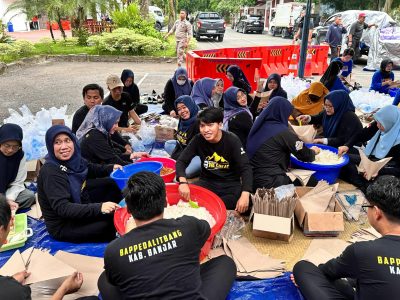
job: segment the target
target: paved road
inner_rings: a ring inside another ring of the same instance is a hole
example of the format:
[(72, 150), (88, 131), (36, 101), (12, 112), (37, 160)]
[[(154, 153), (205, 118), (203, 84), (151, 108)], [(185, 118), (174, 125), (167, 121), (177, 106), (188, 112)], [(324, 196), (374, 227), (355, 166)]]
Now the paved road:
[[(155, 64), (145, 63), (138, 64), (132, 63), (97, 63), (93, 62), (79, 63), (47, 63), (4, 74), (0, 78), (0, 121), (9, 116), (8, 108), (17, 109), (25, 103), (34, 113), (42, 108), (58, 107), (68, 104), (68, 113), (72, 114), (82, 103), (81, 91), (83, 86), (89, 83), (97, 83), (105, 88), (106, 77), (110, 74), (120, 74), (123, 69), (130, 68), (135, 72), (135, 80), (139, 85), (140, 91), (150, 93), (153, 89), (161, 95), (165, 84), (172, 75), (176, 67), (175, 63), (159, 63)], [(244, 34), (235, 32), (228, 27), (223, 43), (206, 40), (198, 41), (198, 49), (210, 49), (220, 47), (236, 47), (264, 45), (275, 45), (290, 44), (292, 40), (273, 37), (267, 34)], [(368, 88), (373, 73), (362, 71), (362, 65), (358, 65), (353, 72), (357, 82)], [(395, 72), (396, 78), (400, 78), (400, 71)], [(315, 80), (320, 79), (315, 76)]]
[(218, 42), (212, 39), (204, 38), (197, 42), (197, 48), (201, 50), (220, 48), (226, 48), (256, 46), (266, 46), (285, 45), (293, 43), (291, 39), (283, 39), (280, 37), (274, 37), (266, 33), (260, 34), (252, 33), (242, 34), (244, 33), (239, 33), (233, 30), (229, 26), (226, 31), (225, 36), (223, 42)]

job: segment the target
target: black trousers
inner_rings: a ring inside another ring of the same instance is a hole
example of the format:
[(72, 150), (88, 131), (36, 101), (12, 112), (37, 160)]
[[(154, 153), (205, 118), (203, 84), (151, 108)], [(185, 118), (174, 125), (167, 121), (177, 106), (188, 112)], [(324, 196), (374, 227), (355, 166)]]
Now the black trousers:
[(138, 116), (139, 115), (146, 113), (148, 110), (148, 106), (144, 104), (138, 103), (137, 105), (136, 103), (135, 109), (134, 109)]
[(333, 280), (328, 279), (318, 267), (307, 261), (300, 261), (293, 267), (293, 274), (296, 282), (302, 294), (306, 300), (320, 300), (324, 299), (345, 300), (354, 300), (355, 292), (350, 283), (343, 279)]
[[(60, 230), (57, 230), (57, 234), (52, 234), (53, 237), (58, 240), (76, 243), (93, 242), (108, 242), (114, 239), (116, 235), (116, 231), (113, 221), (113, 214), (105, 214), (94, 218), (71, 220), (65, 222)], [(89, 196), (89, 197), (82, 201), (84, 204), (93, 203), (112, 202), (119, 203), (122, 198), (121, 192), (115, 182), (110, 178), (98, 178), (96, 179), (91, 179), (87, 180), (86, 190)]]
[(233, 210), (236, 208), (236, 204), (241, 195), (242, 191), (242, 186), (240, 182), (217, 182), (209, 180), (200, 179), (200, 180), (194, 183), (194, 184), (205, 188), (213, 192), (221, 198), (225, 205), (227, 210)]
[[(236, 276), (236, 265), (230, 257), (223, 255), (209, 261), (200, 265), (200, 272), (202, 283), (200, 292), (204, 298), (211, 300), (225, 300), (231, 288)], [(123, 299), (117, 286), (109, 284), (104, 271), (99, 278), (98, 283), (98, 287), (103, 300), (110, 300)]]

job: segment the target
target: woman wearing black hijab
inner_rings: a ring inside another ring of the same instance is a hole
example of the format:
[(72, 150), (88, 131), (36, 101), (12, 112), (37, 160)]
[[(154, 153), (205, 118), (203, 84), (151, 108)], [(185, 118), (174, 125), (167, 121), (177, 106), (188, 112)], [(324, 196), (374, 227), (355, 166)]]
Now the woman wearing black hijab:
[(124, 69), (122, 72), (121, 76), (121, 80), (124, 84), (123, 91), (124, 92), (128, 93), (131, 97), (135, 105), (135, 112), (139, 115), (147, 112), (148, 110), (148, 106), (140, 103), (140, 94), (138, 86), (135, 84), (134, 79), (134, 74), (132, 70), (128, 69)]
[(21, 127), (15, 124), (8, 123), (10, 124), (5, 124), (0, 127), (0, 194), (4, 194), (10, 205), (13, 210), (30, 207), (35, 201), (35, 196), (33, 192), (25, 188), (24, 183), (27, 176), (26, 159), (22, 147), (23, 132)]
[[(275, 97), (282, 97), (287, 99), (287, 93), (281, 86), (281, 76), (276, 73), (272, 73), (268, 78), (264, 88), (261, 81), (259, 81), (257, 89), (256, 94), (253, 101), (250, 106), (250, 110), (253, 114), (254, 118), (259, 115), (262, 111), (268, 104), (269, 100)], [(260, 105), (260, 102), (263, 97), (264, 99)]]
[(340, 73), (343, 66), (343, 62), (334, 60), (329, 65), (322, 77), (321, 76), (320, 82), (331, 92), (337, 90), (342, 90), (348, 93), (350, 92), (349, 90), (343, 83), (339, 77), (339, 73)]
[(46, 145), (48, 152), (45, 163), (41, 169), (38, 179), (38, 197), (47, 229), (52, 237), (58, 240), (78, 243), (83, 242), (107, 242), (115, 238), (115, 231), (112, 212), (119, 207), (117, 203), (122, 199), (121, 193), (115, 182), (108, 177), (113, 170), (122, 166), (116, 165), (100, 165), (88, 163), (81, 155), (79, 146), (75, 136), (67, 126), (55, 125), (46, 132)]

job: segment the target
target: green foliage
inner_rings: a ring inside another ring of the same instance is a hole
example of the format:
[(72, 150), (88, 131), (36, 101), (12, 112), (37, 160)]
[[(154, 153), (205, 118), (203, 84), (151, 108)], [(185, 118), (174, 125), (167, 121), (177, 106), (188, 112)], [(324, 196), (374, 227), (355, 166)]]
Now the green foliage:
[(73, 36), (77, 38), (77, 44), (81, 46), (87, 46), (88, 40), (88, 39), (90, 36), (90, 35), (87, 29), (83, 27), (77, 29), (73, 29)]
[(34, 44), (29, 41), (23, 40), (18, 40), (10, 44), (6, 43), (0, 43), (0, 58), (1, 62), (7, 60), (4, 58), (7, 58), (13, 60), (28, 56), (33, 54), (35, 50)]
[(240, 7), (247, 6), (251, 6), (255, 5), (255, 1), (253, 0), (211, 0), (211, 1), (210, 5), (213, 11), (217, 11), (218, 12), (224, 16), (228, 16), (228, 15), (237, 13), (240, 11)]
[(149, 54), (162, 49), (163, 43), (158, 39), (151, 37), (138, 34), (133, 30), (128, 29), (124, 28), (114, 30), (112, 33), (103, 33), (102, 35), (89, 37), (88, 41), (89, 45), (94, 45), (97, 50), (101, 53), (114, 53), (121, 52), (125, 54), (131, 54), (140, 55)]
[(150, 37), (157, 38), (161, 39), (161, 35), (154, 27), (155, 21), (151, 16), (147, 19), (143, 19), (141, 15), (140, 16), (140, 11), (138, 5), (133, 3), (131, 4), (125, 9), (121, 11), (114, 11), (112, 14), (112, 19), (114, 23), (120, 28), (126, 28), (131, 29), (134, 33)]
[(0, 21), (0, 43), (9, 43), (13, 40), (12, 39), (9, 35), (6, 34), (6, 28), (4, 24), (3, 25), (1, 18)]

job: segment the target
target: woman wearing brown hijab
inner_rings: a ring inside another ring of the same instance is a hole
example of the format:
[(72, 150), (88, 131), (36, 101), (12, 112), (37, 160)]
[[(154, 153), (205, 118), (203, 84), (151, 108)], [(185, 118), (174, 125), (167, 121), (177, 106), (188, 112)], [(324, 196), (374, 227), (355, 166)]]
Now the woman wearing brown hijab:
[(315, 115), (319, 113), (323, 110), (324, 101), (324, 97), (330, 92), (321, 82), (313, 82), (308, 89), (304, 90), (297, 96), (292, 100), (292, 104), (294, 108), (292, 115), (295, 118), (301, 115), (306, 114), (311, 115)]

